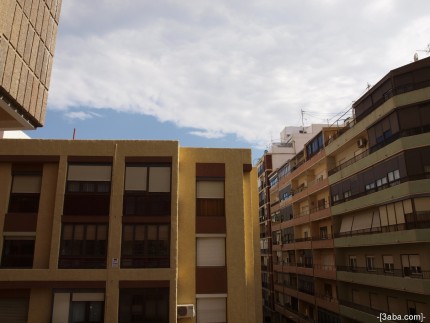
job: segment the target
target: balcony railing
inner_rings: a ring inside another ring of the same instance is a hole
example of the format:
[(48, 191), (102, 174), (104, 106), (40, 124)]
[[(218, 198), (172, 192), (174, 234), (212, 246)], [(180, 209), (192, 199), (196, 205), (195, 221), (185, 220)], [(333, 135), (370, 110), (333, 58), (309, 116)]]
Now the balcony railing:
[(363, 305), (359, 304), (353, 302), (340, 299), (339, 302), (339, 304), (345, 306), (353, 308), (358, 310), (375, 316), (375, 317), (379, 317), (381, 313), (386, 313), (386, 312)]
[(68, 268), (73, 269), (101, 269), (106, 268), (106, 259), (105, 257), (101, 258), (97, 257), (86, 258), (80, 257), (60, 257), (58, 265), (58, 267), (64, 269)]
[(422, 229), (426, 229), (430, 228), (430, 212), (424, 212), (420, 213), (413, 213), (405, 214), (406, 223), (385, 226), (356, 230), (335, 233), (335, 238), (338, 238), (352, 236), (368, 234), (382, 233), (402, 231), (407, 230)]
[(430, 271), (412, 270), (408, 267), (401, 269), (395, 269), (379, 268), (371, 267), (373, 268), (361, 267), (341, 266), (337, 266), (337, 271), (343, 271), (355, 273), (361, 273), (379, 275), (398, 277), (404, 277), (422, 279), (430, 279)]
[(402, 131), (392, 135), (391, 137), (387, 138), (383, 141), (371, 147), (365, 151), (357, 155), (337, 166), (333, 168), (328, 171), (328, 175), (330, 176), (351, 165), (365, 157), (375, 152), (400, 138), (421, 134), (425, 133), (430, 132), (430, 126), (425, 126), (423, 127), (419, 127)]
[(122, 257), (121, 260), (121, 267), (124, 268), (169, 268), (170, 266), (170, 262), (169, 257)]
[(421, 173), (423, 174), (419, 174), (411, 176), (406, 176), (388, 183), (375, 188), (371, 190), (369, 190), (343, 198), (341, 198), (335, 201), (332, 201), (332, 205), (336, 205), (368, 195), (378, 191), (380, 191), (390, 187), (398, 185), (402, 183), (430, 178), (430, 174), (428, 173)]

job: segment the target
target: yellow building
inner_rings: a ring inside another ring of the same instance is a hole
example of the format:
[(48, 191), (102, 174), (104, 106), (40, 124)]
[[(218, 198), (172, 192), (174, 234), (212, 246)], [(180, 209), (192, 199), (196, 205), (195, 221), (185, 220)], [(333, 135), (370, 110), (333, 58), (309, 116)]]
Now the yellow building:
[(45, 118), (46, 107), (58, 24), (62, 0), (0, 0), (0, 130), (24, 130), (42, 126)]
[(262, 317), (256, 170), (251, 165), (251, 151), (246, 149), (223, 149), (183, 148), (175, 141), (84, 141), (3, 139), (0, 146), (0, 247), (2, 253), (0, 273), (0, 322), (178, 322), (261, 322)]

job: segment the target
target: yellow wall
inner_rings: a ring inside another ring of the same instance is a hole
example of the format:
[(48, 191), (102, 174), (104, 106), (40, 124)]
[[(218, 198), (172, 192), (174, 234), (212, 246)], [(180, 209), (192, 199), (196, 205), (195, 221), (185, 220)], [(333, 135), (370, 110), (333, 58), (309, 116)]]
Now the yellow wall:
[[(170, 280), (170, 322), (176, 322), (176, 304), (196, 304), (195, 268), (196, 264), (195, 204), (196, 163), (225, 163), (226, 245), (226, 256), (228, 284), (227, 301), (227, 317), (229, 322), (261, 322), (262, 318), (257, 185), (257, 177), (255, 168), (250, 172), (243, 172), (243, 164), (251, 164), (251, 151), (247, 149), (226, 149), (180, 148), (177, 142), (171, 141), (76, 141), (54, 140), (4, 140), (0, 146), (0, 156), (39, 156), (42, 151), (44, 156), (57, 156), (60, 161), (44, 163), (36, 239), (34, 269), (1, 269), (0, 274), (0, 281), (24, 281), (28, 280), (37, 282), (74, 281), (99, 281), (106, 282), (105, 301), (105, 322), (115, 322), (118, 316), (119, 281), (160, 280)], [(122, 208), (124, 185), (125, 156), (172, 156), (171, 268), (155, 269), (121, 269), (112, 267), (112, 258), (121, 258)], [(68, 156), (113, 156), (113, 165), (109, 225), (107, 268), (92, 270), (57, 269), (58, 265), (61, 231), (61, 220), (66, 183)], [(49, 320), (52, 310), (52, 288), (31, 290), (29, 322), (39, 322)], [(11, 177), (11, 162), (0, 162), (0, 181), (5, 184), (0, 187), (0, 205), (8, 206)], [(3, 226), (6, 207), (0, 210), (0, 235)], [(181, 321), (182, 322), (195, 322), (195, 318)]]

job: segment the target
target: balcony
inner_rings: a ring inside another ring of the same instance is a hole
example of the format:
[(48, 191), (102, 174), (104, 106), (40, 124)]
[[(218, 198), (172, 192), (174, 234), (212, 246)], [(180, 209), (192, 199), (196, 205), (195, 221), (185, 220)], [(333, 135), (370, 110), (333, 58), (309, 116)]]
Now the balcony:
[(430, 132), (430, 126), (426, 126), (424, 127), (419, 127), (402, 131), (395, 134), (381, 142), (371, 147), (362, 153), (357, 155), (337, 166), (333, 168), (328, 171), (328, 175), (330, 176), (351, 165), (373, 153), (393, 142), (400, 138), (412, 136), (416, 135)]
[(389, 289), (401, 290), (405, 292), (408, 292), (424, 294), (430, 294), (430, 271), (421, 271), (421, 270), (414, 272), (408, 268), (402, 269), (369, 268), (363, 267), (337, 266), (337, 280), (342, 281), (349, 282), (371, 286), (376, 286)]
[(339, 302), (340, 306), (339, 307), (339, 313), (344, 316), (351, 318), (357, 321), (364, 322), (368, 322), (372, 323), (380, 322), (379, 315), (382, 313), (386, 313), (382, 310), (376, 309), (369, 307), (365, 305), (358, 304), (353, 302), (340, 299)]
[(333, 280), (337, 279), (336, 278), (336, 266), (332, 265), (328, 265), (314, 264), (314, 271), (313, 275), (316, 277)]
[(123, 256), (121, 259), (121, 268), (169, 268), (170, 266), (170, 261), (169, 257), (137, 257)]
[(329, 248), (330, 249), (334, 247), (334, 241), (332, 235), (328, 233), (322, 236), (321, 236), (317, 239), (314, 238), (312, 241), (312, 248), (315, 249), (325, 249)]
[(73, 257), (67, 256), (69, 257), (60, 256), (59, 262), (58, 264), (58, 268), (65, 269), (106, 269), (106, 257)]
[(318, 307), (326, 309), (335, 313), (339, 313), (339, 305), (338, 300), (331, 295), (325, 294), (317, 293), (315, 294), (316, 298), (316, 303)]
[(405, 219), (406, 223), (393, 225), (384, 226), (352, 231), (335, 233), (335, 238), (334, 243), (335, 247), (348, 247), (370, 245), (393, 244), (422, 241), (428, 241), (428, 235), (430, 231), (430, 212), (414, 212), (416, 213), (405, 214)]

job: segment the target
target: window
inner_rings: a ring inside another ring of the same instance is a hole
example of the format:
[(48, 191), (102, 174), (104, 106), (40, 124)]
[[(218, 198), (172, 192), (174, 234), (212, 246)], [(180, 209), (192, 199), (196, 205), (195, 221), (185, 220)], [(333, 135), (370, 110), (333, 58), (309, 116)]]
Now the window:
[(61, 249), (59, 263), (59, 268), (106, 268), (107, 230), (107, 225), (103, 224), (64, 224), (62, 230)]
[(32, 268), (33, 264), (34, 250), (35, 242), (34, 237), (8, 236), (4, 238), (3, 247), (3, 251), (1, 263), (1, 267), (6, 268)]
[(399, 170), (395, 170), (391, 172), (390, 172), (387, 174), (388, 180), (389, 183), (393, 185), (393, 184), (397, 184), (399, 183), (400, 175)]
[(66, 192), (64, 202), (64, 215), (109, 215), (111, 182), (111, 165), (107, 164), (69, 164), (68, 169), (66, 188)]
[(356, 256), (349, 256), (349, 266), (351, 271), (355, 271), (357, 268), (357, 261)]
[(419, 276), (422, 274), (421, 267), (420, 256), (417, 254), (410, 254), (408, 255), (401, 255), (403, 271), (404, 276)]
[(339, 201), (339, 196), (340, 195), (336, 194), (334, 195), (333, 196), (333, 202), (335, 202)]
[(197, 237), (197, 267), (222, 267), (226, 265), (225, 258), (225, 237)]
[(225, 216), (224, 193), (224, 181), (213, 181), (197, 180), (196, 204), (197, 202), (196, 208), (197, 216)]
[(170, 245), (169, 241), (170, 233), (170, 229), (169, 225), (148, 224), (142, 225), (123, 225), (122, 245), (121, 264), (122, 268), (168, 268), (170, 264), (170, 259), (169, 255)]
[(394, 267), (393, 256), (389, 255), (385, 255), (384, 257), (383, 255), (384, 272), (389, 273), (393, 273), (394, 271)]
[(367, 271), (374, 271), (376, 270), (374, 264), (374, 256), (366, 256), (366, 265)]
[(328, 237), (328, 231), (327, 226), (323, 227), (320, 227), (320, 238), (323, 239), (327, 239)]
[(330, 284), (324, 283), (324, 297), (330, 299), (334, 298), (333, 297), (332, 289), (332, 285)]
[(13, 174), (12, 185), (9, 203), (8, 213), (37, 213), (38, 211), (40, 194), (41, 184), (41, 174)]
[(348, 200), (351, 195), (351, 191), (349, 190), (345, 192), (344, 193), (344, 199), (347, 200)]
[(89, 322), (100, 323), (104, 322), (104, 293), (100, 291), (76, 292), (68, 292), (64, 291), (54, 293), (53, 303), (52, 318), (52, 323), (61, 323), (65, 322), (72, 323), (76, 323)]
[(216, 295), (216, 293), (213, 297), (207, 298), (197, 298), (197, 323), (216, 322), (227, 322), (226, 305), (226, 296)]
[(120, 323), (146, 322), (169, 323), (169, 288), (162, 287), (160, 288), (152, 288), (130, 289), (124, 288), (120, 289), (119, 309), (118, 314)]
[(366, 191), (375, 191), (375, 183), (373, 182), (371, 183), (366, 185), (365, 188)]
[[(4, 293), (0, 299), (0, 322), (28, 322), (29, 297), (29, 292), (27, 296), (23, 295), (18, 297), (10, 296), (5, 294)], [(14, 290), (14, 294), (18, 291)]]
[(376, 185), (378, 188), (382, 187), (387, 184), (387, 178), (385, 175), (384, 177), (379, 179), (376, 181)]
[(105, 193), (110, 191), (111, 171), (111, 165), (99, 165), (77, 164), (70, 164), (68, 168), (67, 183), (67, 192), (97, 193)]
[(127, 164), (125, 172), (124, 215), (130, 215), (165, 216), (170, 215), (171, 211), (171, 164), (161, 163), (159, 164)]

